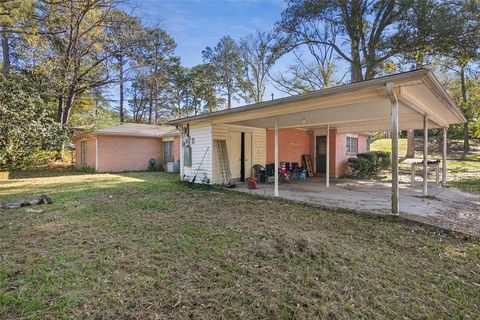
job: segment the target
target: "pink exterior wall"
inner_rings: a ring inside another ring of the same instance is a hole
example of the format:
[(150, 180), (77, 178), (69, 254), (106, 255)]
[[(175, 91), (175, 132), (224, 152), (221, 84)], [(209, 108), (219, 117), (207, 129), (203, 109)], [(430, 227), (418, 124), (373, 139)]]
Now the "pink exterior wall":
[[(310, 141), (313, 140), (313, 135), (309, 131), (300, 129), (279, 129), (279, 162), (297, 162), (302, 166), (302, 154), (311, 154), (313, 143)], [(266, 134), (267, 148), (267, 163), (274, 163), (274, 130), (267, 130)]]
[(162, 140), (158, 138), (137, 137), (123, 136), (101, 136), (97, 136), (99, 156), (98, 159), (98, 172), (112, 172), (135, 171), (145, 171), (148, 167), (148, 160), (155, 159), (157, 167), (162, 164), (163, 153), (162, 152)]
[[(348, 158), (356, 156), (357, 153), (347, 153), (346, 148), (346, 142), (347, 134), (343, 133), (335, 133), (336, 138), (335, 153), (335, 158), (334, 171), (332, 171), (332, 176), (339, 177), (345, 175), (347, 170), (347, 162)], [(367, 151), (367, 136), (359, 133), (358, 138), (358, 153), (363, 153)]]
[(337, 146), (338, 142), (336, 138), (337, 132), (336, 134), (336, 129), (330, 129), (329, 136), (329, 151), (330, 155), (329, 160), (329, 175), (332, 177), (337, 177), (337, 161), (336, 163)]
[(180, 136), (178, 135), (174, 137), (174, 161), (180, 161)]
[[(96, 142), (95, 137), (91, 136), (84, 137), (80, 137), (75, 139), (75, 164), (76, 168), (87, 167), (89, 167), (95, 169), (96, 153)], [(81, 141), (87, 141), (86, 163), (84, 164), (81, 163)]]
[[(279, 162), (297, 162), (302, 165), (302, 154), (310, 154), (313, 160), (315, 156), (315, 138), (312, 131), (308, 131), (299, 129), (279, 129)], [(346, 140), (347, 134), (343, 133), (337, 133), (337, 129), (330, 129), (329, 137), (330, 159), (330, 176), (335, 177), (339, 177), (345, 174), (347, 169), (347, 159), (357, 154), (353, 153), (346, 153)], [(267, 163), (274, 163), (274, 130), (267, 130)], [(367, 148), (367, 136), (358, 134), (358, 153), (366, 152)]]
[[(157, 164), (157, 168), (163, 164), (163, 144), (161, 138), (157, 138), (101, 135), (96, 137), (92, 135), (75, 139), (75, 165), (77, 169), (86, 166), (96, 169), (96, 138), (98, 138), (99, 162), (98, 172), (113, 172), (136, 171), (142, 171), (147, 170), (149, 159), (155, 159)], [(180, 136), (174, 136), (174, 161), (180, 161)], [(81, 165), (81, 141), (87, 141), (86, 164)]]

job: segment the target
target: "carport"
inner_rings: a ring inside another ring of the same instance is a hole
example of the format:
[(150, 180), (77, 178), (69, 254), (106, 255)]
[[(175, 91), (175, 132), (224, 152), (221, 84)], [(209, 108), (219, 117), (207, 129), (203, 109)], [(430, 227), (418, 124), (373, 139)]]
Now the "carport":
[[(427, 179), (428, 167), (428, 129), (435, 128), (443, 129), (442, 186), (446, 186), (446, 151), (447, 130), (450, 125), (464, 123), (465, 118), (434, 75), (430, 70), (422, 69), (361, 82), (339, 86), (307, 94), (284, 98), (188, 118), (175, 120), (170, 123), (182, 126), (196, 124), (206, 124), (213, 126), (218, 124), (257, 128), (273, 129), (275, 133), (274, 147), (275, 161), (275, 171), (274, 196), (279, 197), (279, 187), (278, 130), (285, 128), (298, 128), (336, 130), (336, 132), (355, 133), (381, 131), (391, 131), (392, 139), (392, 156), (391, 213), (399, 214), (398, 139), (400, 130), (424, 130), (423, 196), (428, 196), (428, 183)], [(327, 163), (327, 169), (325, 187), (330, 187), (329, 163)], [(329, 161), (329, 143), (327, 139), (327, 162)]]

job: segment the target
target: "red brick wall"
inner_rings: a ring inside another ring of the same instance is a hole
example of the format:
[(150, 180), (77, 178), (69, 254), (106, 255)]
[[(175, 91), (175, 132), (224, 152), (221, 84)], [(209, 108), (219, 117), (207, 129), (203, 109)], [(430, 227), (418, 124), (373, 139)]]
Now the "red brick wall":
[[(313, 155), (313, 136), (309, 131), (300, 129), (279, 129), (279, 162), (298, 162), (301, 166), (302, 162), (302, 154), (309, 154)], [(267, 130), (266, 135), (267, 133), (267, 163), (274, 163), (274, 130)]]

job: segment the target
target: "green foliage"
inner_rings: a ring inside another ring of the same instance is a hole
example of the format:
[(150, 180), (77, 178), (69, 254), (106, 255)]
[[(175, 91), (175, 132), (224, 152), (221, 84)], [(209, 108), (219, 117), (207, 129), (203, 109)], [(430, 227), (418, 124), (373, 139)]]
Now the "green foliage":
[(449, 185), (451, 185), (454, 187), (464, 190), (469, 191), (480, 192), (480, 179), (478, 178), (473, 178), (467, 180), (455, 181), (449, 182)]
[(357, 157), (352, 157), (348, 159), (347, 163), (349, 170), (348, 174), (353, 177), (361, 177), (377, 173), (382, 170), (387, 169), (391, 164), (391, 158), (389, 152), (375, 151), (370, 152), (357, 154)]
[(229, 36), (223, 36), (220, 40), (217, 45), (213, 48), (208, 47), (202, 51), (203, 60), (214, 66), (216, 74), (218, 78), (218, 85), (227, 100), (227, 109), (231, 108), (232, 99), (238, 100), (238, 97), (244, 97), (243, 94), (251, 84), (249, 81), (245, 80), (245, 63), (241, 57), (241, 51), (234, 39)]
[(118, 119), (116, 114), (110, 110), (99, 106), (96, 110), (90, 110), (86, 112), (82, 112), (78, 111), (72, 114), (71, 122), (71, 126), (89, 126), (84, 132), (89, 133), (99, 129), (110, 127), (118, 124)]
[(16, 169), (28, 167), (35, 162), (35, 155), (41, 151), (58, 150), (66, 140), (66, 130), (61, 128), (54, 120), (46, 102), (40, 98), (40, 94), (32, 89), (29, 83), (25, 78), (18, 76), (12, 76), (11, 80), (0, 79), (0, 168), (5, 169)]

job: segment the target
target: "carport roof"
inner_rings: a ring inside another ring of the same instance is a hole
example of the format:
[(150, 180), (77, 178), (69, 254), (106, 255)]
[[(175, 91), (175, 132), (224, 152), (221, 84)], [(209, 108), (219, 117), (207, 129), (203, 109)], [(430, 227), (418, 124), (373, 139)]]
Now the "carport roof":
[(351, 129), (355, 127), (359, 131), (377, 131), (389, 129), (390, 121), (390, 99), (386, 90), (386, 83), (392, 83), (400, 105), (400, 124), (402, 129), (415, 129), (422, 123), (423, 115), (428, 116), (431, 122), (430, 127), (441, 127), (453, 124), (466, 122), (465, 118), (430, 69), (420, 69), (360, 82), (338, 86), (305, 94), (297, 95), (200, 115), (173, 120), (168, 124), (177, 125), (187, 123), (220, 123), (269, 128), (273, 127), (273, 117), (279, 117), (279, 127), (313, 127), (328, 124)]
[(179, 132), (174, 126), (164, 125), (155, 125), (132, 123), (124, 123), (119, 125), (107, 128), (97, 130), (93, 133), (96, 135), (105, 135), (124, 136), (147, 137), (158, 137), (156, 138), (174, 136), (179, 134)]

